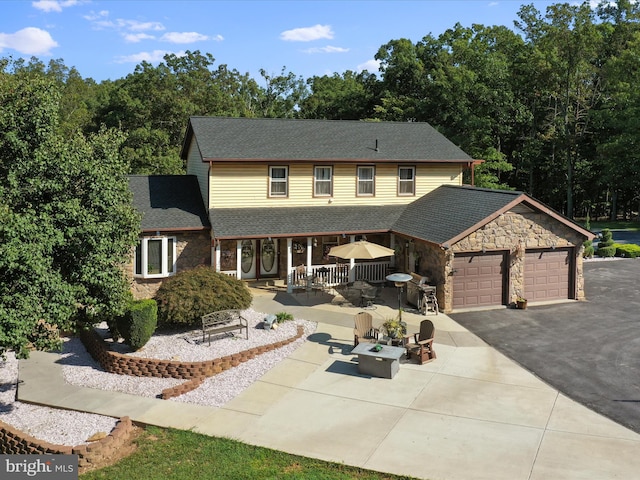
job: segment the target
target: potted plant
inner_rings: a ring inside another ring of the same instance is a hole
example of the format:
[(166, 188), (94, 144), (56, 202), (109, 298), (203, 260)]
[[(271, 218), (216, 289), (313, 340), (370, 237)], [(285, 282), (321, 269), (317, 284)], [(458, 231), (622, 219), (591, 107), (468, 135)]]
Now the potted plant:
[(406, 327), (406, 323), (397, 318), (393, 318), (391, 319), (387, 319), (382, 325), (382, 327), (385, 331), (389, 337), (394, 339), (403, 338), (407, 331)]
[(521, 296), (518, 296), (516, 299), (516, 308), (519, 309), (526, 309), (527, 307), (527, 299)]

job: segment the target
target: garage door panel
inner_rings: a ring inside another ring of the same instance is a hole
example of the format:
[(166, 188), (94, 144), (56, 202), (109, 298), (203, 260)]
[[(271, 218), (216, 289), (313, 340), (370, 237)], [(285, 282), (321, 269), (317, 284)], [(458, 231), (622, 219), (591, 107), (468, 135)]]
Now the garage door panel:
[(484, 306), (499, 305), (503, 304), (503, 292), (505, 264), (504, 259), (504, 253), (493, 253), (467, 255), (461, 254), (455, 257), (453, 262), (454, 274), (453, 287), (454, 291), (453, 300), (453, 308), (468, 308)]
[(545, 250), (543, 251), (526, 252), (525, 257), (524, 279), (525, 295), (530, 301), (541, 301), (563, 299), (569, 298), (570, 271), (569, 250)]

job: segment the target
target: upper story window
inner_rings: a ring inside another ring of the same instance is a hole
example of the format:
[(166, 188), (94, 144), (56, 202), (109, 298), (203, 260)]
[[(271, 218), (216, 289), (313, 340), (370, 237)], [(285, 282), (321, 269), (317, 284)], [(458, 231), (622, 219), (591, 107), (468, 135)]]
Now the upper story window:
[(357, 166), (357, 196), (374, 196), (374, 178), (375, 172), (373, 166)]
[(332, 196), (332, 166), (315, 166), (314, 169), (314, 196)]
[(135, 252), (135, 268), (134, 275), (138, 277), (147, 278), (160, 278), (170, 276), (176, 273), (176, 237), (145, 237), (138, 242)]
[(398, 195), (415, 195), (415, 167), (411, 166), (401, 166), (398, 170)]
[(269, 197), (286, 197), (288, 194), (288, 166), (269, 166)]

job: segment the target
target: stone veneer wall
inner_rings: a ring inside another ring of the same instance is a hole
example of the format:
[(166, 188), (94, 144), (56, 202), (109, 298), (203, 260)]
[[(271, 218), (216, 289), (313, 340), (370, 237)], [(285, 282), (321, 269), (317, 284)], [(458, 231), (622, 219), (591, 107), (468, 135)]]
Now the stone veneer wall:
[(135, 427), (129, 417), (122, 417), (111, 432), (105, 437), (95, 442), (74, 446), (58, 445), (39, 440), (0, 421), (0, 453), (5, 454), (51, 454), (78, 455), (78, 462), (79, 474), (83, 472), (95, 463), (99, 464), (104, 460), (114, 457), (117, 452), (128, 445), (135, 431)]
[(254, 358), (258, 355), (280, 348), (293, 342), (302, 337), (304, 333), (303, 327), (298, 325), (297, 334), (287, 339), (270, 344), (255, 347), (232, 355), (206, 361), (196, 362), (185, 362), (174, 360), (163, 360), (148, 358), (141, 358), (110, 351), (101, 336), (93, 329), (81, 333), (80, 337), (87, 350), (91, 355), (107, 372), (124, 375), (147, 377), (184, 379), (188, 382), (162, 391), (162, 398), (166, 399), (181, 395), (195, 389), (207, 378)]
[[(548, 215), (536, 212), (524, 212), (518, 213), (510, 211), (500, 216), (456, 243), (451, 248), (453, 254), (461, 252), (497, 251), (504, 250), (509, 251), (509, 297), (512, 301), (524, 291), (524, 270), (525, 254), (527, 249), (560, 248), (572, 248), (569, 255), (573, 254), (576, 268), (576, 299), (584, 300), (584, 284), (582, 255), (584, 238), (575, 231)], [(445, 312), (451, 310), (453, 302), (452, 288), (446, 288), (451, 293), (445, 297)], [(453, 280), (451, 276), (446, 277), (447, 284), (452, 284)], [(452, 255), (449, 264), (454, 260)]]
[[(211, 265), (211, 241), (209, 231), (200, 231), (198, 232), (163, 232), (162, 236), (175, 236), (177, 241), (176, 244), (176, 270), (179, 272), (194, 268), (200, 265)], [(135, 299), (140, 299), (153, 298), (164, 279), (160, 278), (146, 279), (133, 276), (133, 263), (126, 266), (126, 271), (131, 283), (131, 290)]]
[(445, 299), (449, 294), (448, 289), (450, 286), (446, 281), (447, 275), (450, 267), (447, 262), (447, 254), (440, 247), (429, 244), (416, 242), (414, 249), (414, 256), (417, 260), (417, 274), (428, 277), (428, 284), (436, 286), (436, 296), (439, 306), (445, 305)]
[[(582, 257), (584, 237), (547, 214), (530, 211), (522, 207), (519, 212), (511, 211), (500, 216), (456, 243), (447, 251), (435, 245), (415, 241), (414, 254), (417, 258), (416, 273), (429, 277), (429, 284), (436, 285), (438, 303), (444, 314), (453, 310), (453, 279), (451, 274), (455, 253), (473, 252), (505, 250), (509, 252), (509, 297), (513, 300), (524, 291), (524, 266), (526, 249), (557, 248), (573, 248), (574, 262), (576, 269), (576, 299), (581, 300), (585, 299), (584, 290), (583, 261)], [(398, 235), (398, 242), (402, 244), (410, 240)]]

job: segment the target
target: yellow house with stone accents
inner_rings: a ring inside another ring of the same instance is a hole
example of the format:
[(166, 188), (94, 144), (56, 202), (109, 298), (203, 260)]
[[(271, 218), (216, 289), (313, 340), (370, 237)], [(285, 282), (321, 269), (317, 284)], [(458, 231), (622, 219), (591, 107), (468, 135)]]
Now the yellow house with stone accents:
[[(463, 184), (463, 172), (479, 164), (426, 123), (379, 122), (192, 117), (187, 127), (181, 154), (187, 165), (187, 176), (195, 180), (207, 216), (211, 266), (217, 270), (246, 280), (283, 279), (291, 285), (300, 264), (312, 275), (324, 272), (334, 284), (361, 278), (380, 282), (391, 269), (424, 276), (437, 287), (438, 302), (445, 310), (511, 304), (517, 296), (526, 296), (531, 301), (584, 298), (581, 244), (593, 234), (524, 193), (481, 189)], [(326, 254), (332, 246), (362, 238), (395, 249), (395, 256), (379, 261), (353, 261), (343, 264)]]

